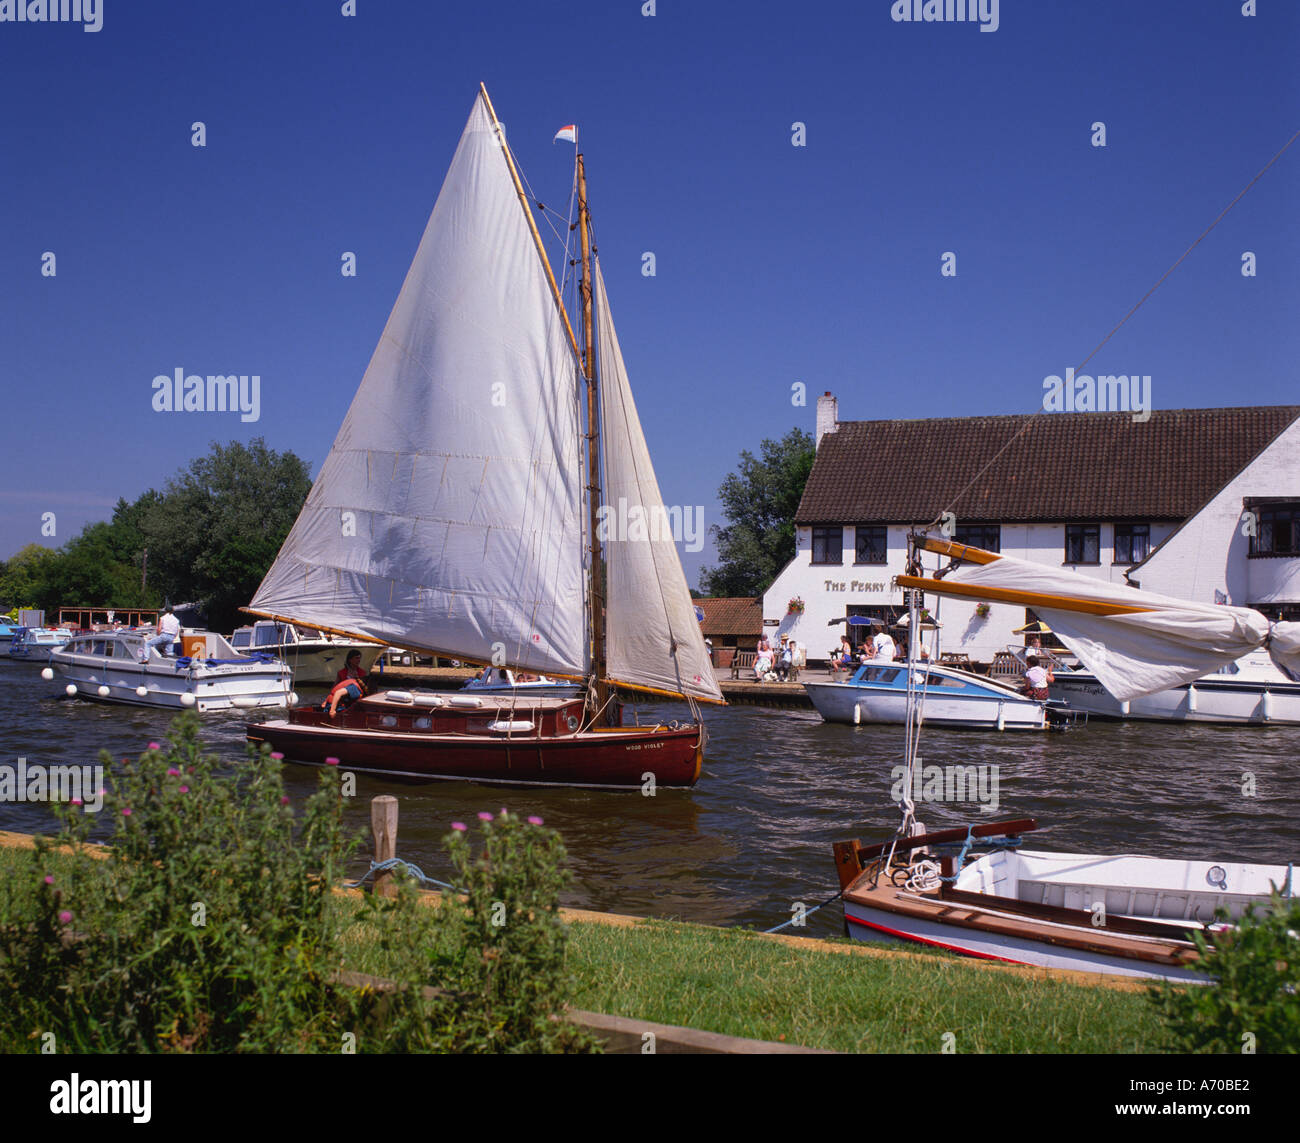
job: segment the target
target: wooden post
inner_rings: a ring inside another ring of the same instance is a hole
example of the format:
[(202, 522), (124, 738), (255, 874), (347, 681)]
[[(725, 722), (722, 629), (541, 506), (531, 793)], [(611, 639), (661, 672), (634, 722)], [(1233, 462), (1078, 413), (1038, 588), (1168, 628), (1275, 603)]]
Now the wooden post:
[[(374, 842), (374, 861), (379, 864), (396, 856), (398, 824), (398, 801), (393, 795), (380, 795), (372, 798), (371, 813), (371, 825)], [(390, 870), (374, 875), (374, 894), (381, 897), (397, 897), (397, 888), (391, 877)]]

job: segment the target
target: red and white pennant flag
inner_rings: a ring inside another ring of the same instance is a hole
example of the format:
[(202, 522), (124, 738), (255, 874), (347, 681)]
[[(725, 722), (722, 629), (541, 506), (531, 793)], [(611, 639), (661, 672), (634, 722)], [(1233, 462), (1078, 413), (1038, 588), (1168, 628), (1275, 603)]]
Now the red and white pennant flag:
[(576, 144), (577, 125), (571, 124), (561, 128), (556, 134), (553, 139), (553, 143), (562, 140)]

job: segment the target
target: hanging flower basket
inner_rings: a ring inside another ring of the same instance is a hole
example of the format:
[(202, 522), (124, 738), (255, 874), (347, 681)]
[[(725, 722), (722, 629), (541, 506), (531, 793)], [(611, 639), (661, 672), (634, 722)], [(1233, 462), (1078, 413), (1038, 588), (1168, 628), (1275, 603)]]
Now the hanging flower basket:
[(978, 603), (975, 609), (975, 615), (981, 619), (987, 619), (990, 613), (990, 605), (987, 603)]
[(803, 613), (805, 609), (805, 604), (801, 597), (796, 596), (789, 600), (787, 607), (787, 614), (791, 614), (798, 615)]

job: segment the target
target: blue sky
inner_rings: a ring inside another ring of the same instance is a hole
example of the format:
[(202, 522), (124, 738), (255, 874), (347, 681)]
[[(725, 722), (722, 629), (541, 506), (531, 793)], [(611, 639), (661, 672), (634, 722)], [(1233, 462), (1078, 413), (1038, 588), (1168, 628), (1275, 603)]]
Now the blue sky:
[[(1300, 126), (1300, 3), (1260, 0), (1252, 18), (1239, 0), (1002, 0), (994, 33), (969, 23), (895, 23), (890, 0), (658, 0), (648, 18), (641, 0), (445, 4), (419, 0), (357, 0), (350, 18), (341, 0), (199, 4), (102, 0), (102, 28), (0, 21), (0, 364), (8, 438), (0, 454), (0, 559), (32, 540), (57, 546), (207, 451), (210, 442), (261, 437), (320, 466), (360, 380), (419, 239), (480, 81), (485, 82), (532, 188), (551, 207), (567, 203), (574, 149), (550, 141), (560, 125), (578, 123), (611, 305), (666, 501), (704, 507), (706, 524), (719, 523), (715, 490), (743, 450), (813, 423), (815, 394), (834, 390), (844, 419), (1021, 413), (1039, 408), (1044, 377), (1077, 365)], [(1295, 144), (1089, 366), (1089, 372), (1150, 374), (1155, 408), (1300, 403), (1300, 142)], [(151, 379), (175, 371), (260, 375), (261, 415), (153, 412)], [(684, 554), (689, 582), (713, 556)], [(357, 253), (357, 277), (340, 276), (342, 252)], [(207, 146), (191, 146), (192, 122), (206, 124)], [(940, 275), (943, 252), (956, 254), (956, 277)], [(1241, 275), (1244, 251), (1257, 255), (1257, 276)], [(55, 253), (57, 276), (41, 276), (43, 252)], [(793, 383), (807, 385), (808, 405), (791, 405)], [(56, 536), (41, 537), (44, 512), (56, 513)], [(1094, 122), (1105, 123), (1106, 147), (1092, 146)], [(642, 276), (643, 253), (655, 253), (656, 276)], [(794, 123), (805, 124), (806, 146), (792, 146)]]

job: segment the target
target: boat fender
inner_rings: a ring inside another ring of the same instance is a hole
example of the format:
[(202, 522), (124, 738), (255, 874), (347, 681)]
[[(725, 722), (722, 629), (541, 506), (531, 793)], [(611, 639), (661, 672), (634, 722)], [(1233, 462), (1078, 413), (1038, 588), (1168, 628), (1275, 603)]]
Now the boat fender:
[(65, 686), (65, 693), (70, 697), (74, 696), (78, 693), (75, 685), (70, 683)]
[(195, 695), (189, 692), (185, 692), (180, 695), (180, 702), (183, 707), (190, 708), (196, 706), (196, 699)]
[(106, 685), (100, 685), (97, 689), (97, 694), (104, 699), (110, 695), (110, 688)]
[(1271, 722), (1272, 712), (1272, 696), (1269, 690), (1265, 689), (1262, 696), (1262, 717), (1264, 722)]
[(296, 706), (300, 701), (298, 693), (291, 690), (287, 697), (289, 706)]
[(860, 703), (855, 703), (853, 710), (853, 725), (861, 725), (861, 710)]
[(40, 673), (43, 680), (48, 681), (52, 681), (54, 677), (54, 673), (52, 669), (46, 666)]
[(144, 698), (148, 696), (148, 690), (146, 686), (140, 685), (135, 688), (135, 692), (138, 697)]
[(1187, 693), (1188, 698), (1187, 707), (1189, 713), (1195, 713), (1197, 710), (1197, 693), (1194, 685), (1189, 685)]
[(409, 704), (414, 704), (414, 697), (410, 692), (402, 691), (389, 690), (384, 693), (385, 700), (396, 703)]
[(533, 722), (524, 720), (497, 720), (488, 725), (488, 731), (503, 733), (515, 733), (531, 731), (534, 727)]
[(258, 704), (257, 699), (251, 696), (243, 695), (232, 697), (230, 701), (232, 706), (241, 709), (248, 709), (256, 707)]
[(1005, 730), (1005, 702), (999, 699), (998, 710), (997, 725), (996, 727), (999, 732)]
[(454, 696), (449, 699), (450, 706), (471, 709), (479, 709), (483, 704), (480, 698), (472, 696)]

